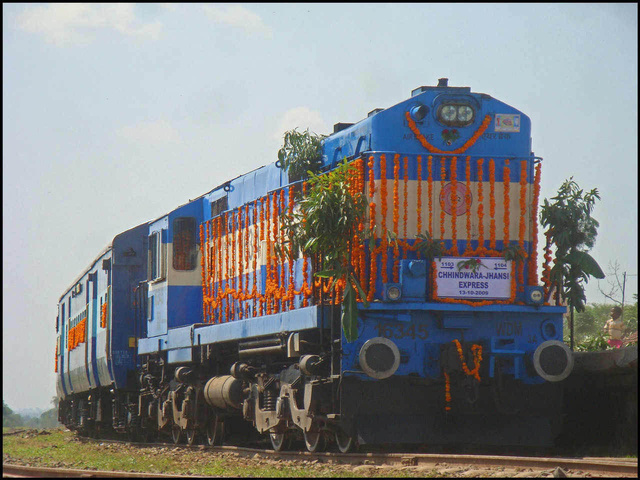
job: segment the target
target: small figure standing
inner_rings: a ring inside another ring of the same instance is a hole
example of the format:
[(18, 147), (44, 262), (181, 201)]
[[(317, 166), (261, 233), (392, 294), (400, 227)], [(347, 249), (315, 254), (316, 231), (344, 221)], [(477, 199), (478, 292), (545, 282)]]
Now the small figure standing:
[(618, 306), (613, 306), (610, 312), (611, 318), (605, 323), (604, 328), (605, 332), (609, 334), (608, 344), (612, 347), (619, 348), (622, 346), (622, 337), (624, 330), (624, 324), (621, 317), (622, 313), (622, 309)]

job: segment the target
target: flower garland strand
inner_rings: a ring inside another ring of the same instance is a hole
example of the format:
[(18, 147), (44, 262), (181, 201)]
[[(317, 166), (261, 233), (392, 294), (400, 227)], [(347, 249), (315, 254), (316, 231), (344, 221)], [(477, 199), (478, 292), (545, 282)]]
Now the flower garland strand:
[(387, 269), (388, 253), (387, 226), (386, 222), (388, 201), (387, 198), (387, 180), (386, 159), (386, 155), (382, 154), (380, 158), (380, 167), (381, 173), (380, 188), (381, 200), (380, 198), (382, 219), (381, 234), (381, 246), (380, 246), (382, 254), (381, 263), (381, 278), (383, 284), (388, 282), (388, 273)]
[[(374, 156), (370, 156), (368, 164), (369, 170), (369, 228), (371, 237), (369, 241), (375, 246), (376, 236), (375, 232), (376, 216), (376, 206), (374, 197), (375, 193)], [(374, 251), (370, 250), (369, 273), (369, 290), (367, 293), (367, 301), (372, 302), (374, 298), (377, 269), (377, 256)]]
[(258, 303), (257, 280), (257, 270), (258, 248), (258, 199), (256, 199), (253, 204), (253, 213), (252, 217), (253, 223), (253, 254), (252, 259), (253, 279), (251, 296), (253, 301), (252, 308), (254, 318), (257, 314)]
[[(400, 154), (394, 154), (394, 168), (393, 172), (394, 176), (393, 191), (393, 230), (394, 236), (393, 253), (394, 259), (399, 259), (399, 245), (398, 247), (399, 233), (399, 171), (400, 167), (399, 160)], [(397, 261), (392, 261), (392, 267), (393, 281), (398, 284), (399, 278), (399, 265)]]
[(448, 373), (444, 371), (445, 383), (445, 409), (447, 412), (451, 410), (450, 401), (451, 403), (450, 384), (450, 377)]
[[(524, 253), (524, 242), (526, 230), (526, 211), (527, 171), (527, 161), (520, 161), (520, 210), (519, 233), (519, 246)], [(519, 291), (524, 291), (524, 270), (525, 260), (519, 262), (518, 271), (518, 275)], [(525, 259), (526, 257), (526, 251), (525, 253)]]
[(531, 253), (529, 261), (529, 285), (538, 285), (537, 261), (538, 255), (537, 251), (538, 245), (538, 224), (537, 220), (538, 212), (538, 205), (540, 189), (541, 171), (541, 163), (537, 163), (535, 170), (533, 205), (531, 216), (532, 232), (532, 240)]
[(409, 112), (405, 112), (405, 116), (409, 127), (419, 141), (430, 153), (445, 154), (449, 153), (456, 154), (464, 153), (469, 148), (475, 144), (478, 139), (485, 131), (488, 127), (491, 121), (491, 116), (487, 114), (479, 127), (469, 140), (462, 146), (452, 151), (444, 151), (437, 148), (430, 144), (418, 129)]
[(465, 162), (465, 170), (466, 184), (465, 198), (466, 220), (466, 231), (467, 235), (465, 251), (464, 251), (463, 255), (467, 255), (471, 250), (471, 202), (472, 204), (471, 195), (471, 161), (470, 156), (467, 156)]
[(477, 171), (478, 201), (477, 211), (478, 223), (478, 250), (481, 251), (485, 250), (484, 243), (484, 223), (483, 219), (484, 215), (483, 192), (483, 160), (484, 159), (480, 158), (477, 163)]
[(428, 187), (428, 210), (429, 216), (428, 218), (429, 224), (428, 228), (429, 234), (433, 239), (433, 186), (432, 163), (433, 158), (430, 154), (428, 157), (428, 181), (427, 179)]
[[(465, 362), (464, 355), (461, 344), (456, 338), (452, 342), (455, 344), (460, 362), (464, 373), (468, 376), (473, 376), (479, 383), (481, 379), (479, 372), (482, 360), (482, 346), (474, 343), (471, 348), (474, 364), (474, 369), (470, 370)], [(445, 411), (449, 412), (451, 409), (450, 405), (451, 401), (450, 384), (450, 376), (448, 372), (444, 371), (445, 385)]]
[[(408, 186), (409, 172), (408, 157), (404, 156), (403, 173), (404, 188), (403, 203), (403, 238), (406, 242), (407, 236), (408, 212)], [(406, 248), (403, 254), (403, 258), (406, 258)]]
[(199, 230), (200, 240), (201, 262), (201, 274), (203, 301), (203, 322), (207, 324), (207, 304), (208, 296), (206, 292), (206, 288), (207, 284), (205, 274), (205, 242), (204, 227), (201, 223)]
[(457, 208), (458, 204), (457, 183), (457, 157), (453, 157), (451, 161), (451, 201), (451, 225), (452, 247), (450, 251), (450, 255), (457, 257), (459, 254), (457, 243)]
[(495, 214), (495, 163), (493, 159), (490, 159), (489, 164), (490, 193), (489, 199), (490, 201), (490, 243), (489, 247), (492, 251), (496, 249)]
[[(446, 178), (446, 158), (441, 156), (440, 171), (440, 182), (441, 192), (444, 187), (444, 183)], [(445, 213), (442, 203), (440, 206), (440, 239), (444, 241), (445, 235)]]
[(503, 231), (503, 249), (506, 248), (509, 243), (510, 235), (510, 217), (509, 213), (510, 203), (510, 175), (509, 160), (506, 158), (503, 170), (504, 199), (504, 209), (503, 222), (504, 226)]
[(422, 157), (417, 155), (417, 232), (420, 233), (422, 229)]

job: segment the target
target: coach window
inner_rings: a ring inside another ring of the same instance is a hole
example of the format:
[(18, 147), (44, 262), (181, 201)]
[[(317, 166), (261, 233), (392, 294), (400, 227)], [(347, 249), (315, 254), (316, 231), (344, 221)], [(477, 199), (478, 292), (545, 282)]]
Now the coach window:
[(196, 221), (194, 217), (180, 217), (173, 220), (173, 268), (176, 270), (193, 270), (196, 266), (197, 256), (196, 233)]

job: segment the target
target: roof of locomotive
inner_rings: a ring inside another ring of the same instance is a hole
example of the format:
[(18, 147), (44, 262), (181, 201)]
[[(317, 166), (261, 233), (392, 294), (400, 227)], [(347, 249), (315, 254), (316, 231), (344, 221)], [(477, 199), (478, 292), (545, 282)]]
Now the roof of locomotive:
[[(530, 146), (530, 119), (526, 114), (507, 104), (484, 93), (472, 92), (470, 87), (449, 87), (447, 79), (440, 79), (438, 86), (421, 86), (411, 91), (411, 96), (387, 108), (377, 108), (369, 112), (367, 117), (355, 123), (338, 123), (334, 125), (334, 132), (323, 140), (323, 162), (325, 166), (334, 165), (344, 157), (354, 158), (366, 151), (396, 151), (421, 153), (423, 148), (412, 133), (404, 116), (411, 111), (411, 117), (421, 128), (433, 133), (446, 132), (446, 128), (455, 128), (461, 132), (457, 140), (461, 145), (472, 132), (478, 130), (487, 113), (494, 117), (498, 114), (509, 116), (519, 116), (520, 126), (518, 133), (502, 146), (507, 148), (505, 155), (521, 156)], [(469, 123), (450, 126), (441, 122), (438, 111), (444, 105), (453, 103), (469, 105), (474, 111), (473, 120)], [(413, 109), (420, 107), (427, 112), (419, 119), (413, 118)], [(450, 143), (452, 151), (456, 149), (456, 145)], [(495, 131), (492, 126), (488, 133)], [(481, 148), (479, 143), (475, 148)]]

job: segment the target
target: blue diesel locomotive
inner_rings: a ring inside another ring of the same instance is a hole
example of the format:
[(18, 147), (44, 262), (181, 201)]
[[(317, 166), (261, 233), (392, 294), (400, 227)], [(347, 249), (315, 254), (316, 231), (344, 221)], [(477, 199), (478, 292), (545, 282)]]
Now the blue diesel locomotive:
[[(340, 324), (341, 306), (325, 281), (313, 275), (320, 267), (314, 258), (277, 255), (277, 245), (285, 241), (281, 216), (294, 212), (298, 195), (306, 193), (306, 182), (294, 179), (276, 162), (231, 180), (168, 214), (118, 235), (62, 296), (58, 305), (56, 362), (59, 420), (70, 428), (96, 435), (108, 430), (148, 439), (167, 434), (175, 441), (221, 443), (225, 437), (240, 439), (256, 432), (268, 435), (276, 451), (289, 447), (291, 438), (302, 437), (309, 451), (318, 451), (331, 439), (343, 453), (360, 444), (408, 443), (498, 445), (552, 445), (561, 428), (562, 382), (573, 370), (572, 354), (562, 341), (564, 307), (551, 305), (548, 278), (550, 255), (545, 256), (542, 282), (538, 277), (537, 216), (541, 161), (531, 150), (530, 120), (524, 113), (486, 94), (472, 93), (469, 87), (449, 87), (445, 78), (436, 86), (418, 87), (409, 98), (387, 109), (375, 109), (357, 124), (338, 123), (322, 143), (322, 171), (331, 171), (344, 159), (352, 165), (351, 190), (367, 200), (368, 242), (353, 246), (352, 267), (369, 302), (358, 302), (358, 329), (356, 341), (347, 342)], [(424, 257), (418, 235), (424, 240), (438, 239), (446, 251), (440, 256)]]

